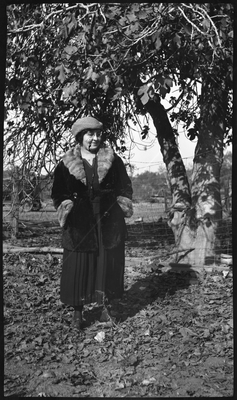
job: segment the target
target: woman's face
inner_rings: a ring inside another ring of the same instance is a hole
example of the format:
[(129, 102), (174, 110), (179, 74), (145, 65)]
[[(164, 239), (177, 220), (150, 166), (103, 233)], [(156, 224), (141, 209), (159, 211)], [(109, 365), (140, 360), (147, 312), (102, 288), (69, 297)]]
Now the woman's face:
[(88, 151), (92, 152), (92, 153), (97, 151), (101, 143), (102, 135), (102, 131), (98, 129), (90, 129), (84, 134), (82, 143), (82, 147)]

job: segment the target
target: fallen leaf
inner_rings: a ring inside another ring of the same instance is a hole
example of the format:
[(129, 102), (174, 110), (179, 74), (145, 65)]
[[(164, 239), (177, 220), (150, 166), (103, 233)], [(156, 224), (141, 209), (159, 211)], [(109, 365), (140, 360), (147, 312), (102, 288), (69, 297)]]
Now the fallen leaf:
[(44, 371), (42, 375), (42, 377), (47, 378), (54, 378), (56, 376), (54, 372), (52, 371)]
[(101, 343), (105, 338), (105, 332), (101, 331), (99, 332), (98, 332), (96, 336), (94, 338), (95, 340)]
[(212, 356), (208, 357), (204, 362), (203, 365), (206, 367), (214, 367), (223, 366), (225, 363), (225, 361), (223, 357), (219, 357)]
[(193, 331), (190, 329), (185, 327), (181, 327), (179, 330), (179, 331), (185, 339), (193, 336), (197, 336), (197, 334)]
[(224, 271), (226, 270), (222, 271), (223, 277), (226, 278), (228, 276), (229, 272), (230, 271)]
[(123, 382), (118, 382), (117, 384), (116, 382), (115, 390), (120, 390), (125, 388), (125, 386)]
[(157, 381), (156, 380), (154, 377), (152, 377), (148, 379), (144, 379), (142, 382), (142, 385), (146, 385), (144, 386), (152, 384)]

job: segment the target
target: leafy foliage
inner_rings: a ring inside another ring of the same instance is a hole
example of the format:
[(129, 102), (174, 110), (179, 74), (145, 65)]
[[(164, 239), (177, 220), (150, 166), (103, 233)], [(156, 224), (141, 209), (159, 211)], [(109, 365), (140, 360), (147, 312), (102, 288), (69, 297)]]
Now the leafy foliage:
[(170, 196), (169, 186), (167, 189), (166, 175), (165, 173), (161, 174), (147, 171), (132, 178), (133, 196), (134, 201), (151, 201), (151, 196), (153, 195), (160, 194), (162, 197), (164, 189)]
[[(146, 113), (145, 106), (155, 93), (163, 99), (168, 93), (173, 85), (179, 85), (180, 97), (171, 99), (170, 119), (176, 123), (184, 121), (191, 140), (198, 135), (198, 113), (201, 99), (197, 90), (197, 84), (201, 84), (206, 75), (211, 78), (212, 85), (220, 86), (231, 95), (232, 87), (233, 8), (231, 4), (217, 3), (194, 4), (188, 3), (92, 3), (60, 4), (51, 4), (12, 4), (7, 6), (8, 24), (6, 91), (6, 116), (5, 151), (10, 160), (18, 158), (30, 167), (40, 171), (43, 166), (51, 170), (61, 152), (68, 148), (70, 137), (66, 134), (74, 120), (83, 115), (91, 114), (103, 121), (109, 139), (118, 150), (124, 150), (123, 143), (119, 144), (131, 122), (139, 126), (138, 115)], [(226, 116), (226, 138), (230, 141), (231, 115), (232, 111), (230, 107)]]

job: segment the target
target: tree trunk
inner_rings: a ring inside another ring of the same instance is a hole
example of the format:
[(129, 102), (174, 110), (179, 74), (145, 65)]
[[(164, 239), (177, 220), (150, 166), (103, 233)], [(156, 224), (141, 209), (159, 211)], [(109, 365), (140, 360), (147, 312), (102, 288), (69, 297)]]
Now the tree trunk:
[[(170, 183), (173, 201), (169, 213), (169, 223), (173, 231), (177, 248), (179, 252), (183, 250), (183, 254), (177, 254), (175, 261), (199, 266), (214, 263), (219, 250), (216, 234), (218, 226), (222, 218), (222, 213), (220, 191), (220, 170), (223, 158), (223, 139), (225, 130), (224, 117), (227, 104), (227, 97), (225, 92), (212, 88), (212, 82), (206, 82), (202, 90), (202, 94), (199, 135), (195, 153), (193, 170), (191, 191), (183, 162), (181, 158), (172, 128), (164, 108), (160, 103), (159, 98), (156, 96), (146, 104), (146, 109), (152, 118), (157, 131), (157, 137), (166, 167)], [(193, 247), (194, 251), (185, 251)]]
[[(222, 147), (217, 137), (215, 127), (209, 126), (200, 135), (194, 160), (192, 179), (192, 207), (193, 213), (180, 238), (179, 248), (186, 247), (187, 243), (191, 246), (195, 246), (195, 251), (188, 255), (185, 261), (189, 261), (192, 264), (200, 265), (211, 264), (215, 262), (218, 251), (218, 243), (216, 235), (217, 229), (222, 217), (220, 190), (220, 171)], [(209, 139), (207, 140), (208, 135)]]
[(213, 87), (213, 83), (207, 79), (202, 86), (202, 91), (200, 121), (200, 127), (198, 141), (195, 151), (192, 179), (192, 185), (191, 189), (192, 199), (192, 218), (180, 238), (179, 248), (186, 247), (187, 243), (191, 246), (195, 246), (195, 251), (189, 254), (184, 261), (188, 261), (192, 264), (201, 265), (208, 265), (216, 262), (218, 255), (221, 251), (218, 239), (216, 234), (219, 225), (222, 219), (222, 209), (220, 189), (220, 172), (223, 159), (223, 154), (225, 126), (225, 115), (227, 107), (227, 93), (219, 87)]
[(15, 166), (13, 171), (12, 180), (12, 185), (11, 206), (11, 222), (12, 234), (12, 238), (16, 238), (18, 237), (19, 229), (19, 205), (20, 207), (19, 194), (20, 189), (19, 186), (19, 167)]
[[(153, 100), (150, 100), (146, 105), (146, 109), (152, 117), (154, 125), (157, 131), (157, 137), (166, 167), (172, 196), (172, 203), (168, 213), (169, 223), (173, 231), (175, 238), (175, 242), (179, 243), (180, 238), (186, 218), (186, 215), (191, 207), (191, 193), (185, 167), (178, 148), (174, 133), (166, 112), (164, 108), (161, 104), (158, 96), (154, 96)], [(188, 244), (185, 248), (191, 248)]]

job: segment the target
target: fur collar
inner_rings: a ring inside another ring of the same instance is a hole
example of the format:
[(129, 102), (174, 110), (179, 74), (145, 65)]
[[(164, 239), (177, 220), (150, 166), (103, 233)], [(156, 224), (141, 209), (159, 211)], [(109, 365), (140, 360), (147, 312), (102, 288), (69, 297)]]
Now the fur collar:
[[(74, 175), (76, 179), (81, 180), (86, 186), (86, 176), (82, 158), (81, 155), (81, 147), (78, 143), (74, 148), (68, 150), (65, 154), (62, 159), (65, 165), (69, 170), (70, 174)], [(100, 148), (97, 154), (97, 162), (98, 168), (97, 173), (98, 171), (99, 184), (103, 180), (111, 166), (114, 159), (114, 153), (112, 147), (105, 146)]]

